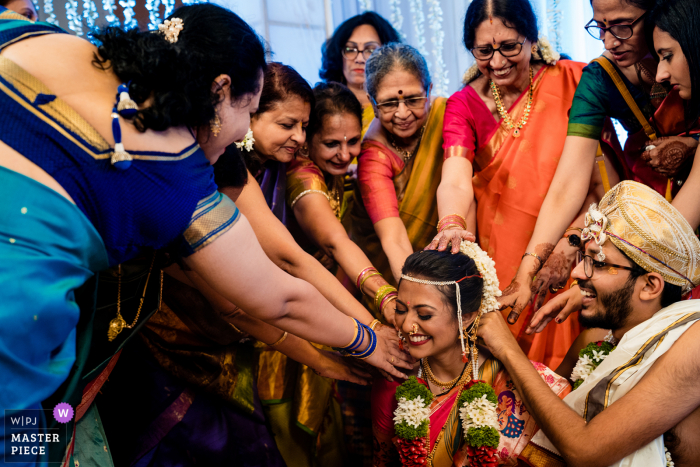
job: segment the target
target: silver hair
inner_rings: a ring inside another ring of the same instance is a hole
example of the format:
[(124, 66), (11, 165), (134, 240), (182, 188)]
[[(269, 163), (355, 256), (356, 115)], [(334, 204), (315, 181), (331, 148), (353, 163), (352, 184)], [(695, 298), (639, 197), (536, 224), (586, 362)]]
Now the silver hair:
[(426, 92), (428, 91), (431, 84), (430, 74), (426, 60), (415, 48), (407, 44), (395, 43), (390, 43), (381, 47), (374, 52), (367, 61), (365, 66), (366, 80), (366, 88), (369, 95), (376, 101), (376, 97), (379, 85), (384, 78), (391, 72), (397, 69), (409, 72), (419, 79)]

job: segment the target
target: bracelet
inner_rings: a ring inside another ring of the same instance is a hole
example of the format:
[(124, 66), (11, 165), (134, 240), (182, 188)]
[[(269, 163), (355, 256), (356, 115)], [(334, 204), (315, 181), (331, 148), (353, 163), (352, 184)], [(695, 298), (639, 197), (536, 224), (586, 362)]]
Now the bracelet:
[(271, 347), (275, 347), (285, 341), (288, 335), (288, 333), (286, 330), (281, 337), (275, 342), (271, 344), (268, 345)]
[(378, 271), (373, 266), (369, 266), (361, 271), (356, 278), (355, 283), (358, 289), (360, 289), (361, 284), (361, 280), (365, 274), (370, 272), (371, 271)]
[(390, 302), (397, 299), (398, 294), (396, 293), (389, 293), (382, 302), (380, 306), (380, 312), (383, 314), (384, 307)]
[(380, 320), (376, 319), (375, 319), (370, 323), (369, 328), (372, 329), (374, 331), (376, 326), (381, 324)]
[(355, 358), (362, 359), (367, 359), (375, 352), (377, 344), (377, 340), (375, 332), (367, 326), (361, 323), (360, 322), (360, 326), (366, 329), (369, 335), (369, 343), (367, 347), (364, 351), (352, 354)]
[(456, 225), (460, 226), (464, 230), (466, 230), (467, 223), (466, 219), (462, 216), (456, 213), (454, 214), (448, 215), (441, 218), (438, 223), (437, 228), (438, 232), (443, 231), (446, 225)]
[(377, 291), (375, 295), (374, 304), (375, 304), (375, 308), (379, 309), (380, 305), (383, 300), (389, 293), (393, 292), (397, 292), (397, 289), (391, 285), (387, 284), (380, 287)]
[(375, 270), (375, 272), (371, 272), (365, 275), (365, 276), (361, 281), (359, 285), (359, 289), (361, 293), (364, 293), (363, 290), (364, 283), (370, 278), (376, 276), (382, 276), (382, 274)]
[(573, 288), (573, 287), (578, 285), (578, 280), (574, 279), (570, 285), (570, 289)]
[(463, 230), (467, 230), (466, 229), (462, 224), (455, 222), (450, 222), (443, 224), (439, 230), (437, 231), (442, 232), (452, 226), (456, 226)]
[(521, 260), (527, 256), (532, 256), (537, 259), (540, 263), (541, 266), (544, 263), (541, 257), (538, 255), (534, 253), (527, 252), (522, 256)]
[[(355, 329), (355, 333), (353, 339), (351, 340), (349, 344), (344, 347), (338, 348), (341, 349), (347, 349), (355, 347), (359, 345), (357, 341), (359, 337), (360, 333), (360, 329), (358, 325), (358, 321), (353, 318), (350, 318), (354, 320)], [(362, 339), (360, 339), (361, 343)]]

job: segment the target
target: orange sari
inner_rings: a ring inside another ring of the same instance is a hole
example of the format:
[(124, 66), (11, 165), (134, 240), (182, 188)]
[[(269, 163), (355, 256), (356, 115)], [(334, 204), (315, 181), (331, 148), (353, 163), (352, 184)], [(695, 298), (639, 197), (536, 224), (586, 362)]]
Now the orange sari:
[[(556, 170), (563, 148), (567, 132), (568, 112), (585, 63), (563, 60), (552, 66), (543, 66), (533, 79), (533, 105), (527, 124), (522, 128), (520, 137), (515, 137), (502, 120), (496, 123), (491, 113), (473, 88), (467, 86), (449, 99), (445, 113), (444, 136), (445, 157), (464, 157), (471, 161), (474, 170), (473, 187), (477, 204), (478, 241), (481, 247), (494, 259), (501, 287), (507, 286), (514, 277), (533, 232), (539, 212)], [(556, 368), (581, 330), (575, 316), (561, 324), (552, 323), (541, 333), (534, 336), (525, 335), (524, 330), (532, 315), (532, 306), (525, 309), (517, 323), (510, 328), (531, 360)], [(508, 111), (518, 122), (527, 103), (527, 88)]]

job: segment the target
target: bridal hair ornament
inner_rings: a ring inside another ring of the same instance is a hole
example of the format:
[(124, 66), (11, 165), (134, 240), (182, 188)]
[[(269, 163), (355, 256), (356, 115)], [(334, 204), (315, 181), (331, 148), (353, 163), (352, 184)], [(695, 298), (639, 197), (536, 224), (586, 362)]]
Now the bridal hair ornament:
[(252, 151), (254, 146), (255, 140), (252, 129), (249, 128), (244, 138), (241, 142), (235, 142), (236, 146), (239, 150), (244, 149), (248, 152)]
[[(532, 53), (535, 60), (542, 60), (548, 65), (555, 65), (560, 58), (560, 54), (552, 47), (546, 36), (540, 36), (536, 45), (537, 49), (536, 53)], [(480, 74), (476, 61), (464, 74), (462, 78), (462, 82), (465, 86), (478, 77)]]
[[(499, 309), (499, 305), (497, 299), (501, 294), (494, 261), (475, 243), (467, 241), (462, 241), (460, 247), (460, 252), (468, 256), (474, 260), (479, 273), (478, 275), (466, 276), (456, 281), (433, 281), (418, 279), (408, 275), (402, 274), (402, 279), (422, 284), (438, 286), (455, 285), (456, 295), (458, 324), (462, 351), (462, 359), (466, 364), (467, 358), (467, 354), (464, 336), (463, 327), (461, 303), (461, 296), (459, 283), (466, 279), (479, 277), (483, 279), (483, 287), (481, 305), (474, 326), (478, 326), (478, 320), (481, 314), (488, 313)], [(473, 379), (478, 379), (478, 366), (475, 361), (473, 367), (474, 376)], [(471, 355), (476, 355), (473, 351)]]
[(166, 40), (172, 44), (177, 43), (179, 34), (183, 29), (184, 25), (183, 20), (176, 17), (169, 20), (167, 19), (161, 24), (158, 27), (159, 32), (163, 34)]

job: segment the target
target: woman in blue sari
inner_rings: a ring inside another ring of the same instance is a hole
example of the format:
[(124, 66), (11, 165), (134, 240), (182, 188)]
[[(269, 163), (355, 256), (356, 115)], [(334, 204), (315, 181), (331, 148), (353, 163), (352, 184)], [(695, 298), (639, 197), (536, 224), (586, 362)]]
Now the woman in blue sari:
[[(0, 6), (0, 181), (0, 278), (6, 285), (0, 295), (0, 375), (0, 410), (35, 411), (43, 426), (55, 423), (40, 410), (65, 401), (76, 407), (82, 391), (78, 381), (89, 348), (95, 273), (152, 249), (168, 249), (179, 254), (194, 280), (236, 303), (251, 314), (306, 339), (328, 345), (342, 346), (356, 338), (360, 351), (376, 349), (366, 360), (400, 376), (390, 363), (384, 340), (367, 331), (360, 337), (356, 323), (341, 314), (311, 286), (284, 273), (266, 258), (245, 218), (229, 198), (217, 192), (210, 166), (228, 145), (243, 138), (258, 102), (265, 63), (263, 46), (251, 28), (233, 13), (212, 4), (182, 7), (165, 23), (161, 34), (109, 28), (99, 35), (100, 49), (54, 26), (31, 21)], [(3, 460), (29, 464), (39, 461), (70, 461), (73, 445), (62, 440), (67, 449), (34, 450), (30, 455), (12, 454), (3, 422)], [(83, 295), (86, 306), (77, 305)]]

